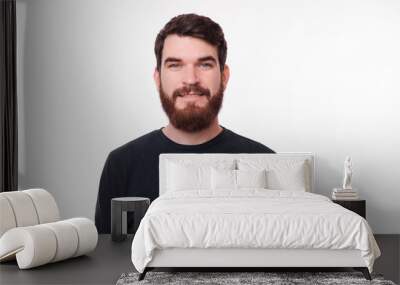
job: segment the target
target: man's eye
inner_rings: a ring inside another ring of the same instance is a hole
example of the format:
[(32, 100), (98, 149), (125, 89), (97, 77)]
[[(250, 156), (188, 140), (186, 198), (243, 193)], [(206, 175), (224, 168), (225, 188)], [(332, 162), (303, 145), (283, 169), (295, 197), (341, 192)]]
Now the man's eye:
[(210, 63), (201, 63), (200, 66), (206, 68), (210, 68), (214, 66)]
[(180, 65), (176, 63), (171, 63), (173, 64), (168, 65), (168, 68), (174, 67), (178, 67)]

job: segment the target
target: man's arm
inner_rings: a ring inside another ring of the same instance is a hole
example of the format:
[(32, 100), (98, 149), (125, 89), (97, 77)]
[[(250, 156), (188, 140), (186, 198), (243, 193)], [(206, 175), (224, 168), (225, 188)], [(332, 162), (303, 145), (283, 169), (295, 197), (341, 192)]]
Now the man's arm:
[(97, 200), (95, 212), (95, 224), (99, 233), (111, 233), (111, 199), (116, 197), (116, 187), (115, 183), (117, 179), (113, 174), (114, 172), (112, 168), (111, 157), (111, 152), (107, 158), (101, 175)]

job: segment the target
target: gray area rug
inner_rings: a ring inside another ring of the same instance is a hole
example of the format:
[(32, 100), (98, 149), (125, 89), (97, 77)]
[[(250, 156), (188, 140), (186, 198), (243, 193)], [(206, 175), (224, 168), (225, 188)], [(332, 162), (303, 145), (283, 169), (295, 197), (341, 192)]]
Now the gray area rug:
[(121, 285), (146, 284), (155, 284), (159, 285), (168, 284), (176, 285), (191, 284), (211, 284), (215, 285), (220, 284), (226, 285), (239, 284), (262, 284), (275, 285), (280, 284), (284, 285), (301, 284), (327, 284), (331, 285), (342, 284), (368, 284), (391, 285), (395, 285), (393, 281), (385, 280), (381, 274), (372, 274), (372, 281), (366, 280), (361, 272), (163, 272), (151, 271), (146, 274), (145, 279), (138, 281), (139, 273), (125, 273), (121, 275), (116, 284)]

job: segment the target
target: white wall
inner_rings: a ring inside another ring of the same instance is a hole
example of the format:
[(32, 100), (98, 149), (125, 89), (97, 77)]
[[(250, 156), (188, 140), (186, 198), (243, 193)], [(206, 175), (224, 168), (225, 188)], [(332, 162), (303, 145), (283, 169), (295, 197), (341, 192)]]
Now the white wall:
[(19, 146), (20, 150), (19, 169), (20, 188), (43, 187), (53, 193), (57, 200), (63, 217), (85, 216), (93, 218), (99, 178), (107, 154), (114, 148), (167, 123), (167, 119), (162, 110), (152, 78), (155, 59), (153, 51), (155, 36), (169, 19), (178, 14), (192, 12), (209, 16), (223, 27), (228, 44), (228, 63), (231, 68), (231, 77), (220, 116), (220, 123), (238, 133), (259, 141), (279, 152), (313, 151), (317, 156), (317, 193), (329, 195), (332, 187), (340, 186), (344, 159), (347, 154), (352, 156), (354, 164), (353, 184), (367, 201), (367, 218), (375, 233), (400, 233), (400, 169), (399, 165), (400, 125), (400, 36), (400, 1), (230, 1), (182, 1), (34, 0), (17, 0), (18, 32), (18, 54)]

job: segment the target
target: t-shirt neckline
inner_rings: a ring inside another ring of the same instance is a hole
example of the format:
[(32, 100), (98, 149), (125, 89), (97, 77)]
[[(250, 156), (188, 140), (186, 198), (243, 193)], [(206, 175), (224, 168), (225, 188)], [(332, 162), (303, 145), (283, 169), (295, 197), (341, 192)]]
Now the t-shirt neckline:
[(214, 144), (221, 140), (224, 135), (227, 131), (227, 130), (224, 126), (220, 125), (219, 126), (223, 129), (216, 136), (208, 141), (205, 142), (200, 144), (188, 145), (184, 144), (180, 144), (172, 140), (165, 135), (162, 130), (164, 127), (159, 128), (158, 132), (159, 132), (162, 138), (168, 143), (175, 146), (180, 148), (193, 149), (201, 148), (209, 146)]

